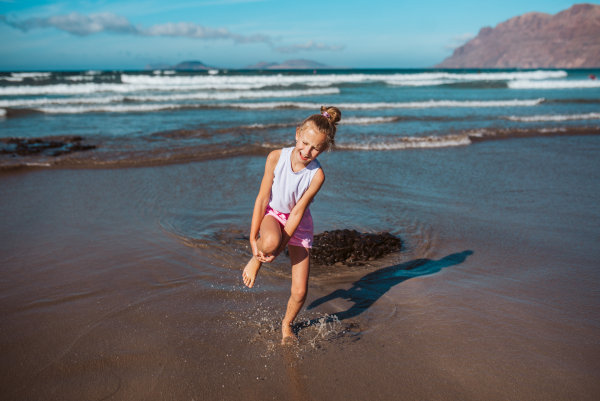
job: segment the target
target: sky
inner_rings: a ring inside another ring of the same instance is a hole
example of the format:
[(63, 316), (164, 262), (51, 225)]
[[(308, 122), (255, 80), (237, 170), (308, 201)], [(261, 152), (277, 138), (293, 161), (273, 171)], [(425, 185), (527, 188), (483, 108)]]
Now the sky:
[(339, 0), (293, 2), (269, 0), (152, 0), (144, 1), (118, 0), (82, 1), (0, 0), (0, 71), (113, 69), (140, 70), (148, 64), (162, 63), (172, 65), (182, 61), (195, 60), (220, 68), (242, 68), (262, 61), (279, 63), (291, 59), (307, 59), (338, 67), (355, 68), (429, 68), (451, 55), (454, 49), (476, 36), (482, 27), (494, 26), (514, 16), (533, 11), (555, 14), (572, 6), (573, 2), (557, 0), (507, 0), (499, 1), (471, 0), (371, 1)]

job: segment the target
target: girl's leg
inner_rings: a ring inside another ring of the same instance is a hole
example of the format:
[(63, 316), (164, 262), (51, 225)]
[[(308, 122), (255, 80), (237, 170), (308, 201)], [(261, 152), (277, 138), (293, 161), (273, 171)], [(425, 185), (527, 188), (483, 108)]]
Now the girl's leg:
[(295, 338), (292, 328), (293, 322), (303, 305), (306, 299), (310, 266), (309, 259), (309, 249), (298, 246), (288, 245), (289, 253), (292, 266), (292, 276), (291, 295), (289, 299), (285, 316), (282, 322), (282, 342), (289, 337)]
[[(265, 216), (261, 224), (260, 231), (260, 237), (257, 241), (258, 250), (265, 255), (269, 255), (277, 249), (282, 239), (281, 227), (279, 222), (272, 216)], [(253, 256), (246, 266), (243, 271), (243, 282), (247, 287), (252, 288), (259, 270), (262, 265), (260, 261)]]

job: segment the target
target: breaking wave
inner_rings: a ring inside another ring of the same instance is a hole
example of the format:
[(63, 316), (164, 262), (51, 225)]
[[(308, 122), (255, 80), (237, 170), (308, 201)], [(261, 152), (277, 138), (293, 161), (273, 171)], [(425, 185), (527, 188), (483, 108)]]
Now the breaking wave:
[[(339, 122), (339, 124), (348, 125), (360, 125), (377, 124), (393, 122), (402, 120), (402, 117), (396, 116), (392, 116), (390, 117), (346, 117)], [(258, 123), (246, 126), (242, 128), (259, 129), (278, 128), (283, 127), (294, 126), (298, 125), (300, 121), (293, 123), (286, 123), (264, 124), (260, 124)]]
[(340, 124), (354, 124), (359, 125), (376, 124), (393, 122), (398, 121), (402, 118), (397, 117), (347, 117), (340, 121)]
[(44, 78), (49, 77), (53, 74), (49, 72), (24, 72), (20, 73), (12, 73), (10, 74), (14, 77), (21, 78)]
[(373, 139), (360, 142), (338, 143), (336, 149), (357, 150), (364, 150), (368, 151), (377, 150), (394, 150), (428, 148), (435, 148), (463, 146), (482, 141), (512, 138), (523, 138), (540, 136), (559, 135), (600, 135), (600, 127), (553, 127), (551, 128), (527, 129), (514, 128), (506, 129), (489, 129), (467, 130), (457, 134), (444, 135), (440, 136), (433, 135), (421, 137), (408, 136), (395, 138), (381, 139)]
[[(132, 104), (126, 103), (110, 104), (115, 98), (106, 98), (92, 98), (89, 103), (85, 98), (77, 106), (62, 99), (43, 100), (49, 103), (30, 104), (34, 111), (53, 114), (75, 114), (97, 112), (111, 112), (118, 113), (201, 108), (228, 108), (251, 109), (293, 108), (310, 109), (319, 109), (322, 103), (296, 102), (218, 103), (172, 103)], [(454, 108), (510, 107), (527, 106), (535, 106), (543, 102), (543, 98), (527, 100), (504, 100), (474, 101), (434, 100), (419, 102), (379, 103), (341, 103), (336, 105), (342, 109), (355, 110), (394, 109)], [(347, 124), (370, 124), (395, 121), (399, 117), (366, 117), (350, 119), (343, 122)], [(20, 105), (26, 106), (25, 102), (38, 102), (42, 99), (33, 99), (31, 100), (19, 100)], [(41, 105), (48, 105), (48, 107), (36, 107)], [(4, 108), (6, 103), (0, 103)], [(58, 104), (67, 104), (63, 106)]]
[(514, 121), (530, 122), (553, 121), (560, 121), (577, 120), (600, 119), (600, 113), (589, 113), (585, 114), (559, 115), (544, 115), (522, 116), (513, 116), (505, 117), (509, 120)]
[(322, 89), (290, 90), (268, 91), (269, 90), (258, 91), (239, 91), (215, 93), (216, 92), (202, 92), (168, 95), (124, 96), (82, 97), (60, 98), (46, 98), (26, 99), (0, 100), (0, 107), (27, 107), (43, 105), (90, 104), (104, 104), (128, 101), (145, 102), (160, 102), (194, 100), (228, 100), (262, 98), (291, 97), (314, 96), (334, 94), (340, 94), (339, 88), (324, 88)]
[(319, 86), (330, 86), (347, 83), (381, 82), (393, 85), (418, 86), (429, 86), (457, 82), (476, 81), (546, 80), (567, 77), (566, 71), (540, 71), (466, 73), (436, 72), (381, 74), (367, 74), (361, 73), (349, 74), (289, 75), (278, 74), (274, 75), (251, 75), (209, 76), (205, 75), (185, 76), (134, 75), (126, 74), (121, 74), (121, 82), (128, 84), (161, 87), (192, 85), (208, 88), (221, 89), (253, 89), (270, 86), (285, 86), (296, 85)]
[[(544, 97), (539, 99), (517, 100), (519, 99), (507, 100), (482, 100), (476, 101), (444, 100), (434, 100), (414, 102), (385, 102), (363, 103), (341, 103), (335, 105), (341, 109), (365, 110), (376, 109), (432, 108), (447, 107), (504, 107), (527, 106), (535, 106), (545, 101)], [(246, 108), (250, 109), (271, 108), (293, 108), (312, 109), (319, 108), (322, 104), (303, 102), (275, 102), (243, 103), (224, 103), (219, 105), (235, 108)]]
[(420, 137), (401, 137), (396, 140), (380, 141), (372, 141), (348, 143), (344, 143), (336, 145), (337, 149), (360, 150), (393, 150), (417, 148), (433, 148), (459, 146), (464, 146), (472, 143), (467, 134), (461, 135), (434, 136)]
[(4, 76), (0, 76), (0, 80), (5, 80), (11, 82), (19, 82), (23, 81), (24, 78), (20, 77)]
[(507, 83), (508, 88), (513, 89), (565, 89), (588, 88), (600, 88), (600, 81), (587, 79), (588, 80), (556, 80), (544, 81), (522, 80), (513, 81)]
[(157, 111), (182, 108), (186, 105), (171, 103), (165, 103), (161, 104), (150, 104), (130, 105), (126, 104), (110, 105), (88, 106), (69, 106), (41, 107), (35, 109), (35, 110), (50, 114), (77, 114), (93, 112), (111, 112), (116, 113), (139, 112)]

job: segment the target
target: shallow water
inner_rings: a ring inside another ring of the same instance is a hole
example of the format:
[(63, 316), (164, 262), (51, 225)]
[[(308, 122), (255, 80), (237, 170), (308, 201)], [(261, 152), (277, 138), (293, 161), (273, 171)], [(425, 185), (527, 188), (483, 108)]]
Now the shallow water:
[(2, 271), (0, 313), (1, 387), (9, 399), (78, 399), (251, 398), (343, 399), (375, 396), (384, 399), (596, 399), (600, 393), (598, 284), (599, 136), (553, 136), (481, 142), (463, 147), (378, 151), (339, 151), (319, 157), (328, 178), (311, 209), (317, 232), (344, 227), (369, 232), (386, 230), (403, 238), (403, 251), (360, 267), (313, 268), (306, 307), (299, 317), (299, 345), (279, 346), (279, 324), (289, 292), (289, 261), (283, 257), (262, 269), (254, 290), (243, 288), (239, 274), (249, 256), (246, 244), (253, 204), (264, 166), (264, 156), (245, 156), (163, 166), (120, 169), (46, 169), (2, 173), (0, 249)]

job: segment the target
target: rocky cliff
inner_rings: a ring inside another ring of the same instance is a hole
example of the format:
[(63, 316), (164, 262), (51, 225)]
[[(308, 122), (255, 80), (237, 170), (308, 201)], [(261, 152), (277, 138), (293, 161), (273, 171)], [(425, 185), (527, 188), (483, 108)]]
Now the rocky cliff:
[(593, 68), (600, 67), (600, 5), (578, 4), (554, 15), (534, 12), (515, 17), (499, 24), (495, 28), (487, 27), (482, 28), (477, 37), (455, 50), (452, 56), (434, 67), (441, 68)]

